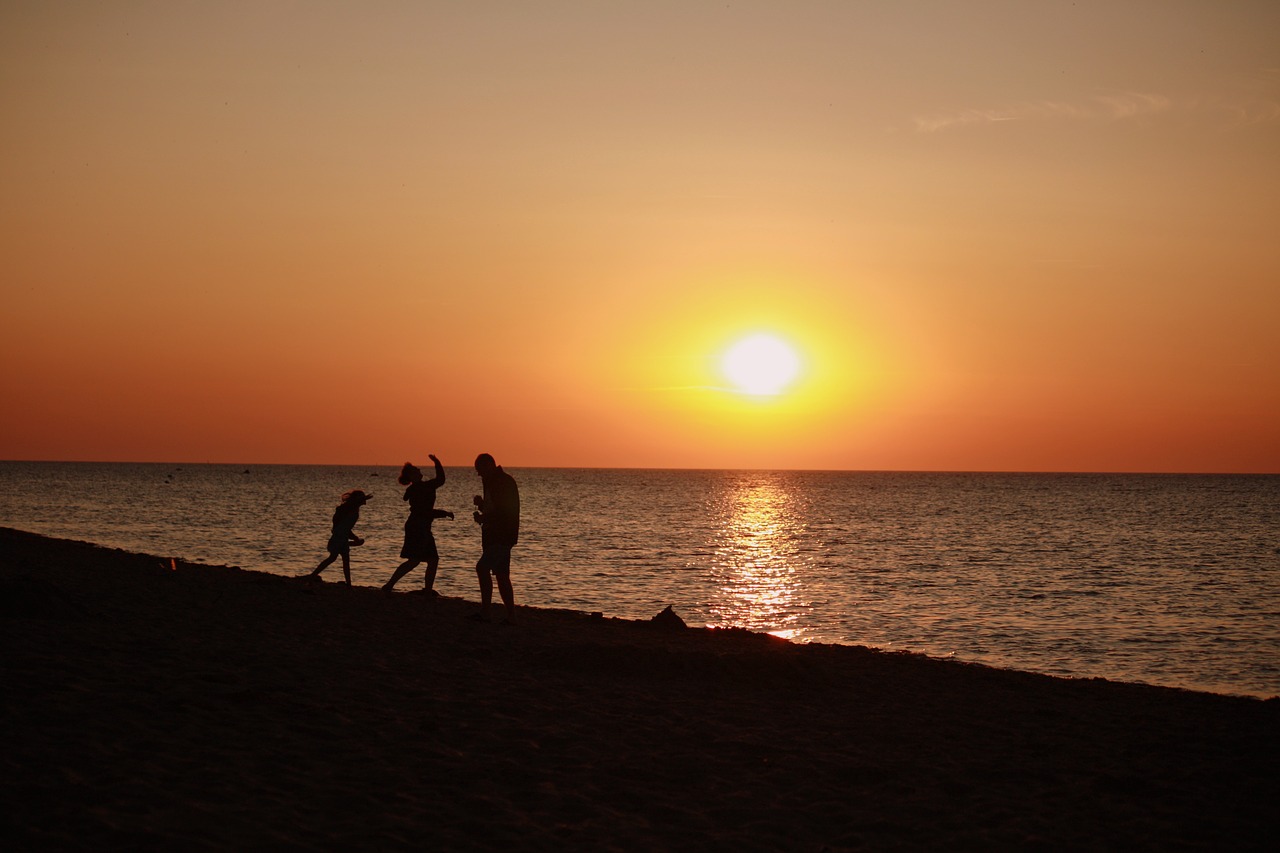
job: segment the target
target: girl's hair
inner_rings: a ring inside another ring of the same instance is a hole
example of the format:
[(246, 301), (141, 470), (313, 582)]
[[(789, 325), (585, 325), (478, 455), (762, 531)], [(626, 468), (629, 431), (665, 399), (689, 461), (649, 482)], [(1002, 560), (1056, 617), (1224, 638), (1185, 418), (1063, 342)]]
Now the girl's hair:
[(397, 481), (402, 485), (408, 485), (412, 482), (410, 473), (419, 471), (419, 469), (410, 462), (406, 462), (403, 466)]
[(363, 501), (367, 501), (368, 495), (362, 490), (357, 489), (344, 493), (341, 498), (341, 502), (345, 504), (357, 499)]

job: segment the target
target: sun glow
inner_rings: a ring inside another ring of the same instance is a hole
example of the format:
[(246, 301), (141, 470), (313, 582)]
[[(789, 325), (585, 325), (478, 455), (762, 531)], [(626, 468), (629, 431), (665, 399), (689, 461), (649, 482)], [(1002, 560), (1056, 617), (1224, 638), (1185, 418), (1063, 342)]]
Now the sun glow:
[(800, 373), (801, 363), (796, 351), (786, 342), (771, 334), (759, 333), (739, 340), (724, 353), (721, 364), (723, 373), (737, 391), (754, 396), (773, 396), (782, 392), (796, 380)]

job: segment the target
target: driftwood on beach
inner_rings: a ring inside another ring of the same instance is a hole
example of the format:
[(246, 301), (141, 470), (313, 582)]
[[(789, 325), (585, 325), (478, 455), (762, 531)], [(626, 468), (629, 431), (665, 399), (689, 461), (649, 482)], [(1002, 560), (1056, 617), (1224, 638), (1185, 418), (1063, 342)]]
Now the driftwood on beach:
[(739, 630), (717, 631), (525, 607), (516, 627), (470, 621), (475, 603), (289, 579), (235, 568), (198, 566), (0, 529), (0, 668), (4, 684), (1, 837), (7, 849), (195, 848), (686, 849), (1263, 849), (1277, 837), (1279, 703), (1096, 680), (1069, 680), (854, 647), (799, 645)]

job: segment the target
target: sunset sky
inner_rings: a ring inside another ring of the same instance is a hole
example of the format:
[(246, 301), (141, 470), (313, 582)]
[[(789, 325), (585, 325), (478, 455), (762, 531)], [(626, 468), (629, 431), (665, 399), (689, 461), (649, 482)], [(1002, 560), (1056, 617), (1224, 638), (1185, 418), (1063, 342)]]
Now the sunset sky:
[[(1154, 2), (661, 2), (17, 2), (0, 4), (0, 282), (3, 288), (1, 459), (395, 464), (433, 452), (453, 466), (484, 450), (511, 466), (1097, 471), (1280, 472), (1280, 2)], [(737, 340), (768, 334), (794, 353), (796, 378), (775, 394), (747, 394), (722, 373), (721, 358)]]

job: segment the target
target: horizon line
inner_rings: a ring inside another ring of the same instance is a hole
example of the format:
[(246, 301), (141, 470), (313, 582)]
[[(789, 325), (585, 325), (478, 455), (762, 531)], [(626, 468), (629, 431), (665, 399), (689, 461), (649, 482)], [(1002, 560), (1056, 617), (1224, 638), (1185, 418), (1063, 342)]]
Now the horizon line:
[[(760, 466), (724, 467), (597, 465), (505, 465), (501, 467), (519, 470), (649, 471), (692, 472), (764, 472), (869, 474), (953, 474), (1032, 475), (1053, 476), (1057, 475), (1136, 476), (1280, 476), (1280, 471), (1176, 470), (1133, 469), (1127, 470), (1075, 469), (1029, 469), (853, 468), (821, 468)], [(0, 464), (52, 464), (177, 466), (188, 465), (242, 467), (364, 467), (398, 469), (403, 463), (378, 463), (251, 462), (227, 462), (180, 460), (118, 460), (0, 459)], [(445, 468), (471, 468), (469, 464), (445, 466)]]

